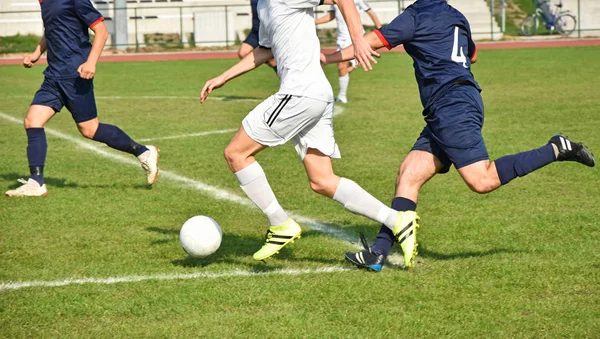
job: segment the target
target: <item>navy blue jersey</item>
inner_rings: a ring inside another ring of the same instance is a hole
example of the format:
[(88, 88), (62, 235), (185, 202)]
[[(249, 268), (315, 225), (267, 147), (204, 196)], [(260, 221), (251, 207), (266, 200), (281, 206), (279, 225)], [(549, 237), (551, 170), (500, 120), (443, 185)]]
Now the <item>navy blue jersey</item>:
[(45, 77), (56, 79), (66, 79), (79, 77), (77, 70), (79, 66), (87, 61), (92, 45), (89, 39), (88, 29), (104, 20), (101, 14), (94, 8), (89, 0), (39, 0), (41, 6), (42, 18), (45, 30), (44, 34), (46, 39), (48, 66), (44, 72)]
[(252, 27), (251, 31), (253, 32), (257, 32), (258, 33), (260, 22), (257, 10), (258, 0), (251, 0), (252, 20)]
[(414, 62), (415, 74), (424, 108), (428, 108), (435, 99), (437, 94), (457, 82), (470, 83), (481, 91), (471, 72), (471, 58), (476, 54), (476, 49), (471, 37), (470, 25), (464, 15), (450, 5), (444, 0), (418, 0), (386, 26), (374, 31), (388, 49), (403, 44), (406, 51), (412, 58)]

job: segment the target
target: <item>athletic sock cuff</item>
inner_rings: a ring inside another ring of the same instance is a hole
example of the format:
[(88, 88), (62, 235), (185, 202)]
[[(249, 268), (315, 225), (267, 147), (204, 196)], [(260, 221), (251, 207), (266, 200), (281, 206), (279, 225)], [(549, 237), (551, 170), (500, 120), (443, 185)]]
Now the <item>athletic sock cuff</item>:
[(246, 167), (238, 172), (234, 173), (238, 180), (241, 186), (247, 185), (261, 176), (265, 176), (265, 172), (257, 161)]

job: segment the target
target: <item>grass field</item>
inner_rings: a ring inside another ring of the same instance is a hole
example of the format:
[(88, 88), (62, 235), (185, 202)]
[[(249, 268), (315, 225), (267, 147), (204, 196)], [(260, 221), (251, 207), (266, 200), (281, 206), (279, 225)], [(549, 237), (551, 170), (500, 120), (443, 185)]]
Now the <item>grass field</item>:
[[(600, 171), (571, 163), (555, 163), (486, 196), (470, 192), (455, 170), (431, 180), (422, 190), (418, 209), (422, 219), (420, 253), (413, 270), (405, 271), (389, 265), (379, 274), (354, 269), (343, 260), (343, 252), (357, 248), (348, 239), (357, 239), (361, 230), (372, 240), (380, 227), (311, 192), (302, 166), (290, 144), (263, 152), (258, 157), (283, 207), (315, 223), (305, 225), (304, 237), (267, 262), (253, 262), (252, 253), (262, 245), (266, 218), (246, 200), (221, 155), (233, 132), (147, 141), (160, 147), (163, 173), (153, 189), (146, 188), (144, 175), (132, 157), (80, 138), (67, 110), (58, 114), (47, 126), (49, 146), (46, 171), (49, 196), (42, 199), (0, 199), (0, 338), (61, 337), (347, 337), (354, 338), (407, 337), (598, 337), (600, 333)], [(473, 72), (483, 88), (486, 113), (484, 136), (492, 158), (537, 147), (560, 131), (600, 153), (599, 47), (481, 51)], [(118, 125), (136, 139), (151, 139), (236, 128), (247, 112), (278, 88), (277, 77), (265, 66), (232, 82), (213, 94), (229, 100), (212, 100), (201, 106), (196, 98), (204, 82), (232, 64), (234, 60), (200, 61), (117, 63), (100, 63), (95, 83), (100, 120)], [(354, 179), (386, 204), (391, 201), (397, 168), (424, 125), (410, 58), (406, 54), (387, 53), (372, 73), (353, 72), (349, 95), (351, 102), (335, 119), (337, 139), (344, 158), (333, 163), (338, 174)], [(42, 80), (42, 66), (29, 71), (17, 66), (1, 66), (0, 71), (0, 189), (16, 188), (16, 179), (27, 175), (26, 138), (20, 122)], [(193, 215), (209, 215), (220, 223), (224, 232), (223, 244), (215, 255), (206, 259), (188, 259), (178, 243), (178, 228)], [(336, 89), (338, 81), (334, 65), (325, 69)]]

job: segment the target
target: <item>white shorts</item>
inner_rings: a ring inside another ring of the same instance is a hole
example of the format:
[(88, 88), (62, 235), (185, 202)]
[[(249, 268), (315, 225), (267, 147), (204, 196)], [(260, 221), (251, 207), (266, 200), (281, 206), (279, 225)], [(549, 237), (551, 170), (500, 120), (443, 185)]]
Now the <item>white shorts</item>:
[(292, 140), (299, 157), (303, 160), (309, 148), (317, 149), (322, 153), (332, 158), (342, 158), (334, 138), (333, 121), (334, 103), (306, 97), (276, 93), (263, 101), (246, 116), (242, 122), (242, 126), (250, 138), (262, 145), (272, 147), (280, 145)]
[[(352, 41), (349, 39), (345, 39), (341, 40), (337, 40), (337, 51), (339, 51), (343, 49), (352, 45)], [(353, 59), (349, 61), (352, 67), (356, 68), (357, 64), (356, 59)]]

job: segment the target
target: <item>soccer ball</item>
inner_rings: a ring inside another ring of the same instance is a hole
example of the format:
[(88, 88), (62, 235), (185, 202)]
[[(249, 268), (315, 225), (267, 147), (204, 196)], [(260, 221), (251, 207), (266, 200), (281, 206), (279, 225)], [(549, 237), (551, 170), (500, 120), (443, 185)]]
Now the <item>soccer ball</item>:
[(218, 223), (210, 217), (204, 216), (194, 216), (184, 223), (180, 231), (180, 242), (183, 248), (190, 256), (198, 258), (206, 257), (214, 253), (220, 246), (222, 239), (222, 232)]

